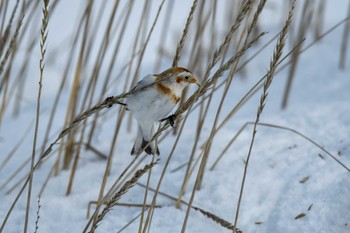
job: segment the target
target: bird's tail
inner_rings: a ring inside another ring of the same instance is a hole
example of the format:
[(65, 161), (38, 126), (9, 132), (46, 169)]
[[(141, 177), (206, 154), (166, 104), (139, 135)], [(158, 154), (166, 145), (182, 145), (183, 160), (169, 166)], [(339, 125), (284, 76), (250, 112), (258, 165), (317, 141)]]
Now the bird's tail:
[(144, 149), (147, 154), (151, 155), (155, 155), (155, 154), (159, 155), (160, 153), (158, 147), (159, 146), (156, 146), (154, 142), (149, 143), (148, 141), (143, 140), (142, 145), (142, 147), (140, 148)]
[(159, 150), (154, 141), (150, 143), (146, 140), (144, 139), (141, 127), (139, 127), (137, 136), (133, 147), (131, 151), (131, 155), (136, 155), (140, 153), (143, 149), (147, 154), (151, 154), (156, 155), (154, 154), (160, 155)]

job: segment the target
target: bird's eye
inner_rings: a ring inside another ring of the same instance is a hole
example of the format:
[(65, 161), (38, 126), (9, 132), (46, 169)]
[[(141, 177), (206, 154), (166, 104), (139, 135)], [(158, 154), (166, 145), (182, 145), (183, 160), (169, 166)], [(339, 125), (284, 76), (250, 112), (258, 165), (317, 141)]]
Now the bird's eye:
[(185, 76), (185, 78), (187, 81), (190, 77), (189, 76)]

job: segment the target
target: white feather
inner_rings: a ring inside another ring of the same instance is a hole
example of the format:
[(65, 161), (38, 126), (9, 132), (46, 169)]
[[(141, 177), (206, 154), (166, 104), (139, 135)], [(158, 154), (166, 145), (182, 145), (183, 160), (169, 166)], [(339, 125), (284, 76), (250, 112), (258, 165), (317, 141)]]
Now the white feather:
[[(154, 85), (147, 87), (146, 86), (156, 82), (157, 77), (153, 75), (147, 75), (140, 81), (136, 85), (131, 88), (131, 94), (126, 99), (126, 104), (128, 109), (139, 124), (139, 131), (132, 151), (133, 155), (139, 153), (145, 142), (148, 143), (152, 138), (158, 125), (160, 120), (166, 118), (176, 105), (171, 96), (159, 92)], [(177, 83), (176, 80), (177, 74), (168, 79), (160, 82), (164, 85), (172, 90), (173, 94), (180, 97), (183, 89), (189, 83)], [(155, 141), (150, 143), (151, 152), (146, 150), (146, 152), (154, 154), (158, 151), (155, 145)], [(181, 73), (179, 74), (187, 75), (187, 73)]]

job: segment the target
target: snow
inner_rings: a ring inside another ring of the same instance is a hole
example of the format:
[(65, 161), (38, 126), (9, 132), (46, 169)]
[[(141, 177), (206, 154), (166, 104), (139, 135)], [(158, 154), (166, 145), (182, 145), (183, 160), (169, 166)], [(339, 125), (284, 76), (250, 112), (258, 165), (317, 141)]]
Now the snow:
[[(238, 227), (246, 233), (254, 232), (265, 233), (276, 232), (337, 233), (350, 232), (350, 173), (315, 146), (301, 137), (286, 130), (258, 126), (257, 133), (248, 170), (239, 218)], [(312, 47), (300, 57), (287, 109), (281, 111), (280, 106), (288, 73), (287, 69), (276, 75), (270, 89), (266, 106), (260, 121), (284, 126), (297, 130), (312, 139), (334, 155), (347, 166), (350, 167), (350, 50), (345, 70), (338, 70), (338, 60), (343, 28), (341, 26)], [(232, 223), (234, 218), (244, 166), (253, 130), (251, 125), (244, 130), (212, 172), (209, 167), (245, 122), (255, 120), (260, 94), (256, 94), (229, 122), (214, 140), (201, 190), (196, 192), (193, 204)], [(88, 203), (97, 199), (107, 160), (98, 159), (93, 153), (83, 150), (79, 162), (71, 195), (65, 196), (71, 170), (61, 171), (59, 175), (51, 178), (40, 200), (41, 207), (38, 232), (81, 232), (87, 223), (86, 215)], [(26, 101), (19, 117), (14, 118), (9, 114), (5, 115), (0, 132), (0, 165), (35, 117), (37, 82), (27, 82)], [(196, 110), (190, 117), (159, 190), (177, 198), (183, 181), (185, 168), (175, 172), (171, 171), (189, 160), (198, 115)], [(272, 54), (273, 44), (249, 64), (248, 77), (234, 79), (220, 117), (220, 123), (237, 102), (266, 71)], [(180, 232), (186, 212), (186, 205), (177, 210), (174, 200), (158, 195), (157, 204), (163, 207), (155, 209), (150, 232)], [(67, 51), (64, 51), (54, 65), (46, 67), (44, 78), (52, 81), (44, 80), (43, 101), (39, 138), (41, 143), (49, 115), (49, 108), (58, 86)], [(80, 5), (75, 3), (66, 11), (67, 0), (58, 5), (58, 11), (50, 18), (47, 55), (50, 56), (50, 50), (62, 44), (70, 31), (61, 21), (64, 13), (64, 21), (76, 20)], [(131, 133), (127, 133), (125, 120), (115, 149), (111, 172), (107, 182), (107, 190), (133, 158), (129, 154), (137, 130), (134, 126)], [(141, 208), (116, 206), (105, 217), (95, 232), (117, 232), (141, 212)], [(112, 140), (118, 108), (114, 107), (103, 112), (106, 121), (98, 126), (94, 144), (103, 153), (108, 154)], [(35, 172), (29, 220), (29, 232), (33, 232), (35, 227), (38, 194), (55, 160), (54, 155)], [(30, 154), (34, 129), (32, 129), (9, 163), (0, 172), (1, 186)], [(186, 232), (230, 232), (197, 211), (191, 209)], [(262, 28), (270, 32), (265, 41), (269, 40), (280, 28), (281, 16), (273, 11), (282, 7), (277, 0), (269, 4), (263, 13)], [(9, 233), (23, 231), (26, 202), (25, 190), (7, 223), (4, 232)], [(348, 1), (327, 1), (324, 31), (345, 17)], [(159, 178), (176, 137), (168, 136), (160, 145), (160, 163), (153, 168), (149, 187), (156, 188)], [(23, 172), (0, 192), (0, 222), (2, 222), (19, 189), (18, 187), (7, 196), (6, 191), (27, 173)], [(161, 28), (159, 24), (145, 54), (147, 58), (141, 69), (141, 73), (153, 73), (155, 56), (151, 53), (157, 50)], [(137, 185), (121, 198), (120, 202), (142, 204), (145, 189)], [(181, 19), (172, 22), (175, 36), (182, 30), (190, 4), (183, 5), (176, 2), (174, 5)], [(221, 95), (219, 91), (210, 112), (199, 145), (204, 143), (210, 132)], [(50, 141), (57, 135), (65, 115), (66, 106), (59, 106)], [(190, 180), (183, 200), (189, 201), (195, 180), (195, 174)], [(122, 232), (138, 232), (139, 218), (130, 225)], [(120, 57), (128, 57), (131, 45), (122, 49)], [(35, 81), (38, 77), (37, 65), (29, 70)], [(116, 96), (119, 87), (109, 88), (108, 94)], [(170, 38), (164, 43), (175, 44), (179, 38)], [(148, 175), (144, 175), (138, 182), (146, 184)], [(158, 3), (152, 6), (152, 15), (156, 14)], [(152, 200), (153, 192), (149, 191), (148, 204)], [(312, 36), (308, 35), (305, 45), (312, 41)], [(142, 165), (151, 162), (151, 157), (147, 157)], [(302, 213), (307, 215), (298, 219), (294, 218)], [(69, 98), (67, 88), (65, 98)], [(304, 183), (299, 182), (309, 176)], [(35, 54), (33, 59), (40, 60)], [(199, 155), (199, 148), (195, 157)]]

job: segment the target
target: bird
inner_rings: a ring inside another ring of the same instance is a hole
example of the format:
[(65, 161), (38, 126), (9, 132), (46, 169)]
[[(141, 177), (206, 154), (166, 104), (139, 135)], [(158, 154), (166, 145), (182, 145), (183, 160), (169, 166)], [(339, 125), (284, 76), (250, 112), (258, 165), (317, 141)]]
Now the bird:
[(130, 93), (126, 98), (125, 102), (127, 110), (129, 110), (138, 123), (138, 132), (130, 155), (136, 155), (140, 153), (144, 150), (147, 154), (154, 155), (160, 155), (159, 150), (154, 141), (150, 142), (161, 121), (168, 120), (173, 127), (175, 116), (173, 115), (168, 116), (171, 111), (172, 111), (179, 101), (183, 90), (190, 84), (196, 84), (200, 86), (199, 82), (188, 69), (181, 67), (172, 67), (158, 74), (151, 74), (147, 75), (130, 89)]

